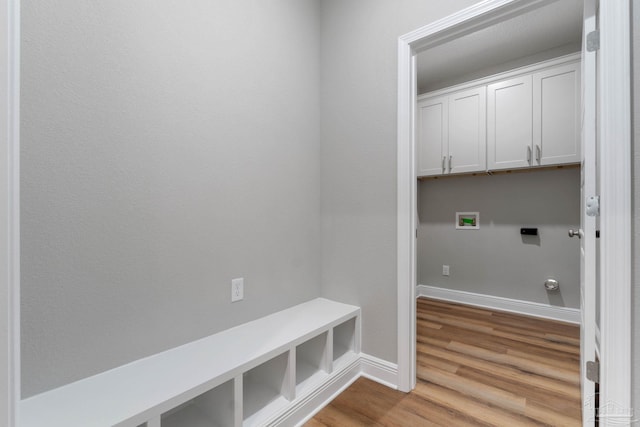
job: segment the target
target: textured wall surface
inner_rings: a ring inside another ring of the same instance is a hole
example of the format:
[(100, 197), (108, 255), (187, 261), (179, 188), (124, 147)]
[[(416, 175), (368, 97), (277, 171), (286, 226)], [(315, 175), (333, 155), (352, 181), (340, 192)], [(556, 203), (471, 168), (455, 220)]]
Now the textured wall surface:
[[(567, 237), (567, 230), (580, 228), (580, 169), (567, 169), (545, 170), (487, 176), (463, 176), (420, 181), (418, 192), (418, 212), (419, 216), (417, 270), (419, 284), (565, 307), (580, 308), (580, 241)], [(480, 226), (479, 230), (456, 230), (455, 225), (455, 212), (480, 212)], [(543, 285), (546, 278), (554, 278), (560, 282), (560, 292), (546, 292)], [(539, 236), (520, 236), (520, 227), (538, 227)], [(450, 277), (442, 276), (442, 264), (450, 265)]]
[(324, 296), (359, 305), (363, 311), (363, 351), (391, 362), (397, 361), (396, 195), (397, 40), (399, 36), (474, 4), (475, 0), (461, 0), (441, 2), (413, 0), (322, 0), (321, 5), (322, 16), (321, 47), (321, 98), (322, 240), (322, 291)]
[[(25, 397), (215, 332), (320, 295), (319, 100), (319, 12), (317, 0), (227, 1), (128, 0), (43, 2), (28, 0), (22, 2), (22, 345), (23, 393)], [(230, 282), (233, 277), (245, 277), (245, 301), (230, 304)]]

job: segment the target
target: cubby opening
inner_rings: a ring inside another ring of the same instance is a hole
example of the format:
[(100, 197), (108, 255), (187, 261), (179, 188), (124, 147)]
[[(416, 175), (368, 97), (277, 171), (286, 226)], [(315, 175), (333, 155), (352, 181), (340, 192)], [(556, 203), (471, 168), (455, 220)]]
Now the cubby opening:
[(305, 389), (328, 375), (330, 369), (327, 354), (327, 343), (328, 333), (325, 332), (301, 344), (296, 347), (296, 394), (301, 394)]
[(335, 327), (333, 331), (333, 359), (335, 363), (349, 356), (354, 354), (355, 350), (356, 322), (356, 318), (353, 318)]
[(260, 425), (268, 415), (287, 405), (288, 401), (285, 397), (289, 392), (287, 382), (289, 378), (289, 352), (285, 352), (275, 357), (243, 374), (243, 413), (244, 417), (243, 426), (247, 426)]
[(234, 425), (234, 384), (232, 379), (201, 395), (190, 401), (173, 409), (162, 416), (161, 427), (225, 427)]

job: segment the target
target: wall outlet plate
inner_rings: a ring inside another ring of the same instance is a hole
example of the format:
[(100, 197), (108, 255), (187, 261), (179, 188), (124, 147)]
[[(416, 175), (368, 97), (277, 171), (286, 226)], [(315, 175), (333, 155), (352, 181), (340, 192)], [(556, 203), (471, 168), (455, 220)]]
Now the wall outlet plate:
[(442, 268), (442, 275), (445, 276), (449, 276), (450, 274), (450, 266), (448, 265), (443, 265)]
[(242, 278), (234, 278), (236, 279), (232, 279), (231, 290), (231, 302), (241, 301), (244, 297), (244, 279)]

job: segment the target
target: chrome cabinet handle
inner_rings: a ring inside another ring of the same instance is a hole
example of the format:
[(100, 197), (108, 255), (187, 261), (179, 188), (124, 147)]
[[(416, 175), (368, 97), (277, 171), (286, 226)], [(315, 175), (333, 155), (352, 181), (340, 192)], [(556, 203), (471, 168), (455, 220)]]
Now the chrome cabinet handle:
[(539, 162), (540, 162), (541, 158), (541, 149), (540, 145), (536, 145), (536, 161)]
[(445, 171), (446, 167), (445, 162), (446, 160), (446, 156), (443, 156), (442, 161), (442, 168), (443, 172)]
[(452, 157), (454, 156), (450, 155), (449, 158), (449, 169), (450, 173), (452, 169)]
[(527, 161), (530, 165), (531, 163), (532, 151), (531, 146), (527, 146)]

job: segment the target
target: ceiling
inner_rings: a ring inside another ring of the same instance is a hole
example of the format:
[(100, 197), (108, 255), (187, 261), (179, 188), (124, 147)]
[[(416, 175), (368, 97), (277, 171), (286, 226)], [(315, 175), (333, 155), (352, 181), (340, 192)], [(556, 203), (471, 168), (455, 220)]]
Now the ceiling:
[(552, 3), (508, 20), (424, 51), (417, 55), (417, 67), (418, 93), (423, 93), (526, 65), (563, 55), (579, 51), (581, 44), (583, 4), (582, 0), (559, 0)]

